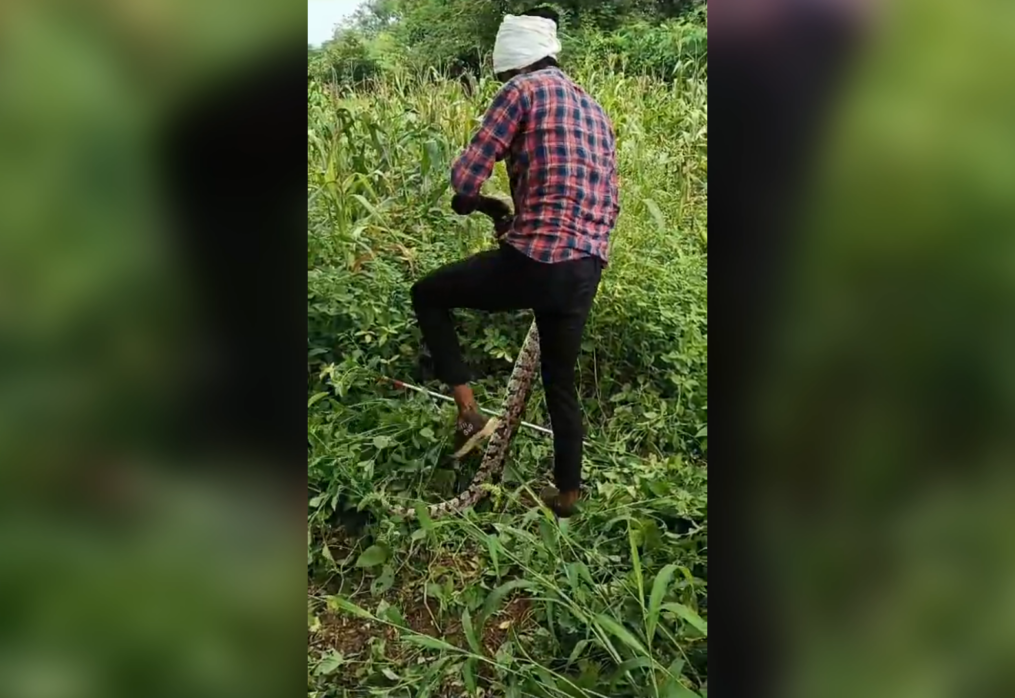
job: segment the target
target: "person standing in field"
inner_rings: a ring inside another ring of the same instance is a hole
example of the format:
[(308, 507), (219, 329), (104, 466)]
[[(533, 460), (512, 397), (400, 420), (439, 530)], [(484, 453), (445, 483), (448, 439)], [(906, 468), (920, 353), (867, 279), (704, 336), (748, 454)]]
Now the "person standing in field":
[[(543, 501), (561, 517), (572, 515), (581, 487), (583, 424), (575, 377), (584, 329), (608, 256), (609, 236), (619, 212), (615, 138), (611, 122), (600, 105), (561, 70), (555, 58), (560, 50), (555, 21), (541, 11), (523, 16), (506, 15), (499, 28), (493, 54), (494, 72), (503, 83), (467, 148), (452, 164), (453, 209), (462, 215), (480, 210), (494, 218), (498, 247), (432, 271), (412, 287), (412, 302), (424, 340), (432, 355), (438, 378), (451, 386), (458, 410), (455, 438), (456, 459), (466, 455), (494, 433), (497, 421), (482, 417), (475, 401), (451, 317), (451, 309), (465, 308), (491, 311), (533, 309), (540, 339), (541, 371), (554, 438), (554, 475), (557, 488), (546, 493)], [(506, 160), (514, 206), (513, 214), (504, 202), (481, 195), (481, 186), (491, 175), (496, 161)]]

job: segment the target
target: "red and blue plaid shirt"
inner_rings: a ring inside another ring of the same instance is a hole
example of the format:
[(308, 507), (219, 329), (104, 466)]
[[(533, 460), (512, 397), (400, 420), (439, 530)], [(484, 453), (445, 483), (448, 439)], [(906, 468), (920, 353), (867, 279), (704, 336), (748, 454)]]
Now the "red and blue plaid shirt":
[(455, 192), (468, 198), (479, 195), (482, 184), (491, 176), (495, 163), (505, 158), (516, 212), (511, 228), (502, 239), (531, 258), (546, 264), (593, 256), (608, 262), (609, 235), (619, 214), (619, 204), (614, 132), (610, 121), (600, 105), (556, 67), (517, 76), (506, 83), (498, 93), (466, 150), (452, 165), (451, 184)]

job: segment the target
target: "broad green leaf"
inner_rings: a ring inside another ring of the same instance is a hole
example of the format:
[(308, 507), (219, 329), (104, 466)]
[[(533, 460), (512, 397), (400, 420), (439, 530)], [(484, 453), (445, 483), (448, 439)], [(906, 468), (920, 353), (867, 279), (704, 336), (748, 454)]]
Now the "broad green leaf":
[(707, 622), (691, 609), (683, 604), (677, 603), (667, 603), (662, 606), (663, 610), (669, 611), (679, 616), (707, 637)]
[(564, 566), (566, 576), (570, 587), (573, 592), (577, 592), (579, 588), (578, 581), (578, 573), (574, 568), (577, 563), (569, 563)]
[[(384, 219), (379, 210), (364, 197), (359, 194), (354, 194), (353, 197), (368, 211), (371, 216), (376, 218), (383, 222)], [(364, 179), (368, 187), (369, 185), (369, 180)]]
[(660, 698), (702, 698), (698, 693), (688, 688), (675, 677), (666, 682), (660, 692)]
[(558, 537), (559, 531), (558, 526), (545, 519), (540, 519), (539, 526), (543, 543), (551, 553), (558, 550)]
[(678, 567), (676, 564), (669, 564), (662, 569), (656, 576), (651, 593), (647, 619), (646, 622), (646, 633), (648, 641), (651, 645), (654, 637), (659, 618), (662, 602), (672, 580), (674, 574)]
[(510, 640), (501, 645), (501, 647), (497, 649), (496, 656), (497, 662), (503, 666), (510, 667), (516, 665), (516, 658), (514, 652), (514, 645)]
[(314, 673), (318, 675), (328, 675), (333, 673), (346, 662), (342, 654), (333, 649), (318, 663)]
[(383, 564), (388, 561), (390, 554), (389, 550), (386, 546), (380, 545), (373, 545), (366, 550), (360, 555), (355, 564), (356, 568), (365, 568), (377, 566)]
[(380, 576), (375, 579), (371, 586), (371, 592), (376, 596), (384, 593), (392, 587), (394, 582), (394, 568), (390, 565), (385, 565)]
[(408, 626), (408, 625), (404, 616), (399, 608), (395, 606), (389, 606), (381, 615), (382, 618), (397, 627), (404, 628)]
[(539, 541), (530, 533), (515, 527), (502, 525), (497, 524), (497, 527), (501, 532), (509, 534), (509, 536), (519, 539), (529, 544), (534, 547), (538, 547)]
[(630, 522), (632, 517), (628, 514), (623, 514), (615, 517), (606, 523), (603, 527), (603, 532), (609, 532), (614, 525), (620, 522)]
[(453, 652), (461, 652), (458, 648), (440, 639), (426, 635), (418, 634), (407, 634), (402, 638), (411, 643), (430, 649)]
[(415, 504), (416, 515), (422, 529), (428, 533), (426, 534), (432, 534), (434, 530), (434, 525), (432, 520), (428, 513), (428, 507), (420, 503)]
[(589, 644), (589, 640), (580, 640), (575, 646), (570, 655), (566, 666), (568, 667), (575, 662)]
[(499, 582), (501, 575), (499, 563), (499, 557), (500, 543), (498, 537), (491, 535), (486, 535), (485, 540), (488, 549), (495, 574)]
[(668, 230), (668, 226), (664, 215), (656, 202), (651, 199), (645, 199), (645, 203), (660, 232), (665, 234)]
[(631, 553), (633, 569), (638, 589), (638, 598), (639, 604), (644, 612), (645, 606), (644, 581), (642, 568), (638, 548), (638, 544), (635, 538), (634, 521), (628, 521), (628, 535)]
[(477, 657), (469, 657), (463, 666), (463, 679), (469, 695), (474, 695), (477, 690), (476, 671)]
[(309, 399), (308, 404), (308, 408), (314, 405), (315, 403), (328, 396), (328, 392), (319, 392), (314, 395)]
[(597, 623), (606, 630), (623, 642), (630, 648), (644, 655), (648, 654), (647, 650), (641, 642), (625, 627), (614, 618), (606, 614), (600, 614), (595, 617)]
[[(610, 684), (611, 691), (616, 688), (621, 681), (631, 672), (638, 668), (653, 669), (655, 665), (654, 661), (648, 657), (637, 657), (624, 661), (614, 672)], [(640, 687), (644, 685), (644, 681), (638, 681), (632, 676), (631, 684), (636, 687)]]
[(421, 173), (425, 179), (428, 175), (435, 159), (433, 156), (433, 148), (431, 148), (434, 144), (431, 139), (423, 144), (420, 162), (421, 166)]
[(461, 617), (462, 627), (470, 648), (477, 654), (482, 654), (480, 644), (473, 625), (471, 615), (467, 607)]
[(521, 579), (517, 579), (505, 583), (490, 592), (484, 603), (481, 615), (479, 619), (479, 633), (482, 629), (487, 620), (495, 613), (505, 597), (515, 590), (523, 588), (531, 588), (534, 586), (532, 582)]
[[(585, 662), (575, 683), (579, 686), (586, 689), (593, 689), (600, 684), (602, 671), (602, 666), (597, 662)], [(597, 691), (594, 695), (605, 695)]]
[(559, 692), (560, 690), (555, 676), (543, 666), (537, 664), (533, 666), (534, 671), (539, 675), (541, 682), (544, 687), (551, 688), (555, 692)]
[(340, 596), (327, 596), (327, 605), (333, 610), (338, 610), (346, 612), (357, 617), (369, 620), (374, 620), (374, 616), (357, 605)]
[(427, 698), (431, 695), (432, 689), (436, 685), (439, 689), (440, 683), (438, 677), (444, 673), (445, 667), (449, 660), (448, 656), (441, 656), (432, 661), (428, 662), (430, 667), (424, 675), (418, 685), (418, 691), (413, 698)]

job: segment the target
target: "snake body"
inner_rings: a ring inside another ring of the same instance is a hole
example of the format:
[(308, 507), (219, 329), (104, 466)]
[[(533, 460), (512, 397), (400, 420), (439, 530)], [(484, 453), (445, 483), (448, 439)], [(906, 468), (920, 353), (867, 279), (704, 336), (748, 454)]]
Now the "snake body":
[[(534, 321), (528, 332), (520, 352), (515, 362), (509, 382), (503, 412), (496, 429), (487, 445), (481, 465), (468, 488), (456, 497), (427, 507), (427, 514), (433, 519), (462, 511), (482, 500), (486, 492), (483, 485), (502, 472), (510, 444), (522, 418), (533, 380), (539, 366), (539, 340), (537, 327)], [(416, 517), (416, 511), (413, 507), (394, 506), (389, 509), (391, 514), (409, 519)]]

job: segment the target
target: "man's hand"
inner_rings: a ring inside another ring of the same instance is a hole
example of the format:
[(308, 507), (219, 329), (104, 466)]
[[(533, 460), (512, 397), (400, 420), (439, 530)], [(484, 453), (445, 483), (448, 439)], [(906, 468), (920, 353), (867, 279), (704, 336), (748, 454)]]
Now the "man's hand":
[(462, 215), (468, 215), (474, 212), (478, 206), (480, 197), (468, 197), (458, 194), (454, 194), (451, 201), (452, 210), (457, 214)]
[(454, 212), (460, 215), (468, 215), (474, 212), (479, 211), (490, 218), (494, 225), (495, 237), (500, 240), (512, 227), (514, 216), (510, 206), (504, 201), (500, 199), (483, 195), (476, 197), (465, 197), (456, 193), (452, 198), (451, 206)]
[(499, 240), (508, 232), (509, 232), (512, 226), (514, 218), (511, 214), (510, 216), (494, 220), (495, 238)]
[(495, 221), (512, 216), (511, 207), (504, 201), (500, 199), (483, 195), (475, 197), (468, 197), (456, 194), (452, 197), (451, 206), (453, 211), (460, 215), (468, 215), (478, 210)]
[(495, 238), (499, 240), (511, 229), (514, 219), (514, 215), (510, 207), (502, 200), (490, 197), (482, 196), (478, 209), (493, 220), (495, 234)]
[(477, 209), (489, 217), (496, 222), (503, 219), (512, 217), (512, 211), (506, 202), (500, 199), (481, 195), (478, 202)]

